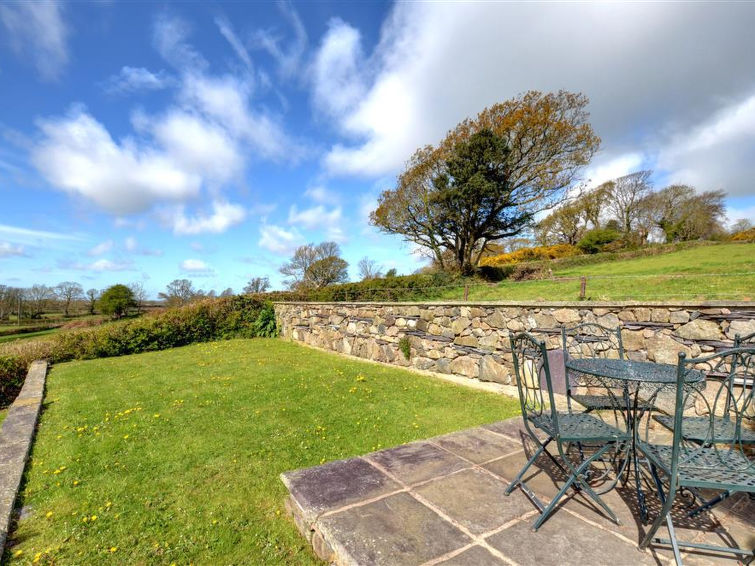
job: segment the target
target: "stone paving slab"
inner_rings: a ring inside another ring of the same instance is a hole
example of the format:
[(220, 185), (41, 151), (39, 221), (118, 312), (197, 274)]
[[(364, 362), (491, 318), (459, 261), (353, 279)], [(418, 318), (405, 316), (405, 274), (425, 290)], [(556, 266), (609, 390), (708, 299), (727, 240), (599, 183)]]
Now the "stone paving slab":
[[(610, 491), (604, 497), (623, 523), (617, 526), (585, 496), (570, 494), (536, 533), (532, 528), (538, 511), (520, 489), (505, 497), (504, 490), (532, 452), (531, 442), (524, 434), (520, 417), (320, 466), (286, 473), (281, 477), (291, 493), (286, 507), (320, 559), (341, 566), (373, 565), (434, 566), (538, 564), (542, 566), (568, 564), (673, 564), (671, 550), (654, 547), (642, 553), (637, 547), (646, 527), (639, 522), (634, 489), (627, 488)], [(718, 518), (712, 514), (693, 522), (679, 521), (679, 539), (719, 543), (729, 537), (744, 549), (755, 546), (754, 517), (741, 522), (733, 512)], [(557, 491), (563, 477), (546, 457), (535, 463), (526, 481), (541, 500), (548, 501)], [(685, 564), (700, 566), (737, 563), (729, 557), (684, 553)], [(646, 490), (651, 515), (659, 504), (653, 490)], [(738, 501), (734, 507), (741, 508), (748, 504)], [(664, 527), (658, 536), (666, 536)]]

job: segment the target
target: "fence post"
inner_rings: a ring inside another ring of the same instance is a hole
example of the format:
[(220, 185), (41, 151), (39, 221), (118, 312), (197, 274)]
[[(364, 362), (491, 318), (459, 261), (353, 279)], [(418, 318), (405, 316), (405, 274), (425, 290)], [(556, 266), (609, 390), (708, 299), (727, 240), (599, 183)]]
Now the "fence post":
[(580, 291), (579, 300), (585, 300), (586, 294), (586, 280), (587, 282), (586, 276), (581, 276), (580, 279)]
[(465, 283), (464, 290), (463, 299), (466, 303), (468, 301), (469, 291), (469, 285)]

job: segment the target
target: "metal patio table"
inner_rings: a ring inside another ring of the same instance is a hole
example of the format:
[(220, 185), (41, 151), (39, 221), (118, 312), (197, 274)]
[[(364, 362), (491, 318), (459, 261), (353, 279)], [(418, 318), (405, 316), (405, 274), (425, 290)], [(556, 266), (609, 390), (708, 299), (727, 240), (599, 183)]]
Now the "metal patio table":
[[(637, 495), (642, 521), (647, 522), (647, 507), (645, 501), (645, 495), (640, 482), (639, 463), (636, 447), (639, 424), (648, 405), (653, 406), (658, 395), (675, 391), (677, 380), (677, 365), (621, 359), (589, 358), (573, 358), (565, 363), (566, 369), (577, 374), (581, 385), (586, 387), (595, 386), (621, 392), (621, 398), (617, 398), (616, 410), (623, 411), (627, 425), (632, 433), (632, 441), (628, 447), (625, 463), (621, 467), (622, 471), (627, 464), (626, 474), (628, 480), (630, 472), (629, 468), (633, 468)], [(685, 379), (685, 386), (701, 389), (705, 388), (705, 373), (696, 370), (690, 372)], [(639, 403), (642, 396), (643, 403)]]

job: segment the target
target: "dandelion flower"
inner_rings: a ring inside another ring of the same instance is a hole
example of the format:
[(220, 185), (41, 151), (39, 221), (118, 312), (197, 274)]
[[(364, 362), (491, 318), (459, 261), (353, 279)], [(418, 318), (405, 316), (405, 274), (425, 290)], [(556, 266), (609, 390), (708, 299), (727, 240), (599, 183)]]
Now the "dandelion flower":
[(52, 511), (48, 511), (45, 516), (47, 518), (48, 518), (52, 517), (53, 513)]

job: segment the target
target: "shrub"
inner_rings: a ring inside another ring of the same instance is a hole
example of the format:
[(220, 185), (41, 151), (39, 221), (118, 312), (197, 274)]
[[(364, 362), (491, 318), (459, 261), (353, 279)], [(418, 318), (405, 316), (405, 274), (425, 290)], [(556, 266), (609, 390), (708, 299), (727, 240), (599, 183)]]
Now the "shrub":
[(582, 239), (578, 242), (577, 247), (585, 253), (592, 254), (602, 251), (605, 246), (620, 239), (621, 235), (617, 231), (609, 229), (594, 229), (585, 233)]
[(542, 260), (557, 259), (577, 255), (581, 253), (578, 248), (569, 244), (557, 244), (550, 246), (544, 246), (524, 248), (508, 253), (485, 257), (480, 262), (480, 267), (503, 267), (523, 262)]
[(96, 327), (62, 331), (50, 339), (13, 342), (0, 347), (0, 407), (10, 401), (15, 394), (28, 364), (37, 359), (46, 359), (53, 363), (79, 359), (87, 359), (117, 356), (165, 349), (200, 342), (237, 337), (272, 336), (277, 334), (274, 309), (270, 303), (265, 304), (258, 299), (246, 296), (235, 296), (230, 298), (209, 299), (141, 318), (114, 322)]
[(738, 232), (731, 236), (731, 241), (746, 242), (755, 242), (755, 227), (749, 229)]
[(404, 356), (406, 360), (410, 360), (411, 348), (411, 344), (409, 339), (407, 336), (403, 336), (398, 343), (398, 347)]

